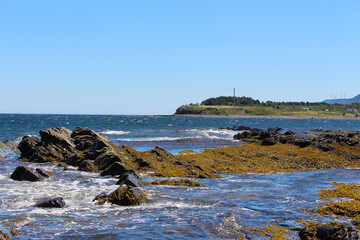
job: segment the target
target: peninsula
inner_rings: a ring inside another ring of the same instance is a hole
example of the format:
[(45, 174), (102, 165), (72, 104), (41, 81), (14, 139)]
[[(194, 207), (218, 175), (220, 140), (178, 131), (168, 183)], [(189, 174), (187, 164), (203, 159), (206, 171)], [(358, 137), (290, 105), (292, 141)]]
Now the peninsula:
[(355, 118), (359, 117), (360, 106), (360, 102), (357, 102), (349, 104), (344, 104), (320, 102), (277, 102), (271, 101), (261, 102), (252, 98), (243, 96), (244, 97), (228, 97), (223, 96), (219, 97), (206, 99), (199, 104), (190, 104), (181, 106), (176, 110), (175, 115), (205, 115), (236, 116), (273, 116), (284, 117), (288, 116), (293, 117), (302, 117), (347, 118)]

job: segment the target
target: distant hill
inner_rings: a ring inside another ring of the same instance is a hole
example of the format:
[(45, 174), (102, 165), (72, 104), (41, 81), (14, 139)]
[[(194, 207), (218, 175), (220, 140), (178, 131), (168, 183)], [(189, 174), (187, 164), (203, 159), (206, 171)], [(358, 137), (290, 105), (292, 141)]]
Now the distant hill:
[(343, 105), (355, 103), (360, 103), (360, 94), (352, 98), (348, 99), (328, 99), (323, 101), (324, 103), (335, 104), (335, 103), (339, 104), (343, 104)]

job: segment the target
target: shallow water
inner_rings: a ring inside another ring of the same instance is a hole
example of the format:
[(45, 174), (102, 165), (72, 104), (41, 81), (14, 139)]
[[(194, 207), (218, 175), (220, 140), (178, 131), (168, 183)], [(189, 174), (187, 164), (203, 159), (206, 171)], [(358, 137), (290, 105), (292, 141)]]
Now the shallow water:
[[(348, 170), (344, 169), (268, 175), (260, 174), (248, 174), (224, 175), (222, 179), (204, 179), (198, 180), (208, 186), (204, 188), (194, 188), (167, 186), (146, 186), (148, 201), (144, 204), (134, 207), (124, 207), (108, 204), (99, 206), (92, 203), (93, 198), (99, 193), (112, 191), (117, 188), (116, 179), (72, 170), (65, 171), (60, 167), (47, 164), (20, 163), (15, 156), (0, 161), (0, 227), (12, 227), (22, 235), (15, 239), (120, 239), (188, 239), (199, 238), (234, 239), (239, 233), (242, 226), (261, 226), (276, 223), (286, 226), (296, 225), (296, 220), (316, 220), (331, 221), (332, 218), (307, 213), (303, 211), (320, 203), (316, 195), (318, 190), (330, 186), (332, 182), (360, 182), (360, 169)], [(129, 143), (139, 149), (149, 149), (156, 144), (175, 152), (187, 149), (200, 150), (204, 148), (236, 144), (232, 139), (233, 132), (216, 129), (220, 126), (230, 126), (240, 124), (264, 128), (278, 126), (299, 132), (319, 127), (336, 129), (338, 128), (359, 130), (359, 121), (345, 120), (239, 119), (174, 118), (139, 116), (94, 116), (68, 115), (0, 115), (1, 138), (17, 139), (26, 134), (38, 134), (39, 130), (47, 127), (66, 126), (71, 129), (77, 126), (88, 127), (105, 134), (119, 144)], [(19, 164), (42, 168), (53, 173), (52, 177), (42, 182), (17, 182), (8, 178)], [(64, 209), (43, 209), (33, 207), (34, 203), (41, 198), (62, 196), (67, 204)], [(144, 175), (145, 180), (154, 180)], [(249, 238), (258, 239), (258, 237), (248, 236)]]

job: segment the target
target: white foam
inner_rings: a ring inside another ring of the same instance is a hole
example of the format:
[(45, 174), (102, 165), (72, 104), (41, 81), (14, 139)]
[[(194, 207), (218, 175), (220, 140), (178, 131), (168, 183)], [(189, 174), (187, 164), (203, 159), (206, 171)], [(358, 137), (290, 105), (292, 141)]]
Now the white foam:
[(125, 139), (116, 139), (119, 141), (137, 141), (142, 142), (159, 141), (175, 141), (185, 139), (194, 139), (194, 137), (156, 137), (152, 138), (141, 138)]
[(100, 133), (106, 135), (124, 135), (129, 134), (131, 133), (127, 131), (115, 130), (103, 130), (105, 131), (101, 131)]

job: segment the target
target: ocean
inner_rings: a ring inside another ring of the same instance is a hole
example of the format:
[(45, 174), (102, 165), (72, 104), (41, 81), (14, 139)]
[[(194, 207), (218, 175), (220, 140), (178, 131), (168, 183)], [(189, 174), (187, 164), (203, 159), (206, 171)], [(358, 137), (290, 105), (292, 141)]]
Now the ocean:
[[(331, 182), (360, 182), (360, 169), (344, 169), (301, 172), (289, 174), (241, 174), (225, 175), (220, 179), (197, 179), (208, 187), (196, 188), (165, 186), (146, 186), (148, 201), (140, 206), (124, 207), (108, 204), (99, 206), (92, 203), (92, 199), (99, 193), (114, 191), (117, 187), (115, 178), (102, 177), (95, 173), (88, 173), (76, 171), (65, 171), (60, 167), (49, 164), (21, 163), (16, 155), (0, 160), (0, 230), (10, 226), (21, 234), (14, 239), (208, 239), (235, 239), (243, 226), (264, 226), (270, 224), (279, 224), (283, 226), (297, 225), (296, 220), (314, 220), (329, 221), (334, 220), (329, 216), (320, 216), (304, 212), (308, 208), (318, 204), (317, 190), (331, 186)], [(157, 145), (175, 154), (183, 150), (201, 151), (206, 148), (213, 148), (243, 143), (233, 140), (234, 131), (228, 130), (219, 130), (218, 127), (231, 127), (235, 125), (245, 125), (258, 128), (265, 128), (278, 126), (300, 134), (314, 128), (353, 130), (360, 130), (360, 120), (247, 118), (147, 116), (97, 115), (47, 115), (25, 114), (0, 114), (0, 141), (9, 140), (18, 143), (24, 135), (37, 135), (41, 129), (64, 126), (72, 130), (76, 127), (87, 127), (106, 136), (118, 145), (128, 144), (140, 151), (150, 150)], [(41, 182), (17, 182), (8, 178), (19, 164), (42, 168), (54, 174), (51, 178)], [(43, 209), (33, 207), (34, 203), (42, 197), (63, 197), (67, 205), (61, 209)], [(145, 181), (156, 179), (144, 176)]]

